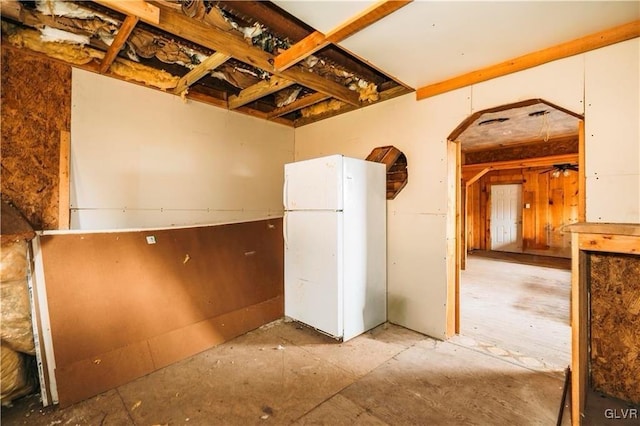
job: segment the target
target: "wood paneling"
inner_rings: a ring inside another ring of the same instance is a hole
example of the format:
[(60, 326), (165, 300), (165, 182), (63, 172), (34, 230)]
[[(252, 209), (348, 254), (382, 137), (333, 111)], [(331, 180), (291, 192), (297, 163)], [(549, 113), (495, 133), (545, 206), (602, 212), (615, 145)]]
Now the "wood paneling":
[[(41, 241), (50, 323), (55, 352), (56, 374), (60, 404), (65, 406), (115, 387), (281, 317), (283, 313), (283, 257), (282, 220), (278, 219), (207, 227), (127, 232), (42, 235)], [(154, 236), (156, 244), (148, 244), (146, 236)]]
[(467, 250), (491, 250), (490, 225), (490, 185), (500, 184), (521, 183), (523, 187), (522, 212), (523, 252), (527, 253), (566, 257), (570, 257), (570, 235), (563, 231), (564, 226), (578, 222), (578, 174), (571, 171), (568, 176), (562, 175), (554, 179), (550, 173), (542, 173), (548, 168), (529, 168), (531, 169), (494, 171), (488, 173), (468, 187), (467, 226)]
[(497, 149), (477, 151), (469, 151), (465, 152), (465, 165), (480, 163), (484, 163), (542, 157), (557, 155), (578, 153), (578, 137), (567, 137), (538, 143), (518, 145)]

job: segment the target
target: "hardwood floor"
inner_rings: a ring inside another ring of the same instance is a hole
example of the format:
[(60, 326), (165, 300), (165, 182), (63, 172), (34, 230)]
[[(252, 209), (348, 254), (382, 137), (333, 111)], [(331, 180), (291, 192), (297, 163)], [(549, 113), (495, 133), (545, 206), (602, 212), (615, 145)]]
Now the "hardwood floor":
[(570, 284), (571, 274), (569, 270), (528, 265), (472, 255), (468, 257), (466, 270), (461, 272), (461, 336), (457, 339), (532, 368), (550, 371), (561, 371), (569, 365), (571, 356), (571, 331), (569, 322)]
[(488, 258), (508, 262), (553, 268), (569, 270), (571, 269), (571, 258), (548, 256), (523, 253), (517, 253), (494, 251), (474, 250), (470, 256)]

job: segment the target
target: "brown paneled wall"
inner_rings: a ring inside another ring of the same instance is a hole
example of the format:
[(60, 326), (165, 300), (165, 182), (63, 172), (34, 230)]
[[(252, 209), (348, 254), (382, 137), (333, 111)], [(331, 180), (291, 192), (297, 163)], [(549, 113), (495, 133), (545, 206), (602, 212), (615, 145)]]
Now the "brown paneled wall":
[[(60, 405), (66, 406), (123, 384), (237, 336), (283, 316), (284, 272), (282, 218), (225, 225), (148, 231), (44, 235), (40, 237), (49, 316), (55, 356), (57, 383)], [(154, 237), (155, 242), (151, 245), (146, 237)]]
[[(490, 197), (492, 184), (522, 184), (523, 226), (523, 251), (526, 253), (565, 257), (570, 257), (570, 234), (562, 232), (562, 227), (578, 221), (578, 173), (570, 172), (568, 176), (561, 175), (555, 179), (550, 173), (541, 173), (549, 168), (531, 168), (497, 171), (488, 173), (467, 189), (467, 220), (466, 224), (467, 250), (491, 250), (490, 222), (491, 202)], [(523, 208), (528, 203), (530, 208)]]

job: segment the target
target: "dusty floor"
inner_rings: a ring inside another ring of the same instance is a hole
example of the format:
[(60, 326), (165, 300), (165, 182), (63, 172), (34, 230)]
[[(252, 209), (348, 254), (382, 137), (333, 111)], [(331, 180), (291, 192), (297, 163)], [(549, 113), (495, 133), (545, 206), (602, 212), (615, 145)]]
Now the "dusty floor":
[[(469, 268), (464, 272), (462, 290), (462, 334), (443, 343), (398, 326), (385, 324), (346, 343), (340, 343), (296, 323), (278, 321), (111, 391), (65, 409), (41, 408), (37, 395), (16, 401), (14, 407), (2, 409), (2, 425), (244, 425), (248, 424), (405, 425), (552, 425), (556, 423), (570, 350), (568, 318), (568, 271), (507, 263), (501, 265), (490, 259), (470, 258)], [(624, 420), (619, 418), (636, 408), (591, 392), (586, 425), (637, 425), (637, 419)], [(562, 424), (569, 425), (569, 411), (567, 407)]]
[(571, 363), (571, 332), (569, 315), (571, 271), (558, 268), (535, 266), (473, 255), (468, 256), (466, 270), (461, 271), (461, 335), (476, 341), (477, 346), (530, 367), (555, 371), (561, 371)]
[(455, 342), (439, 342), (401, 327), (385, 324), (342, 345), (297, 323), (276, 322), (99, 396), (65, 409), (42, 409), (34, 397), (17, 401), (14, 407), (2, 411), (2, 425), (138, 425), (333, 424), (404, 424), (439, 425), (466, 424), (497, 425), (546, 425), (555, 423), (563, 385), (561, 375), (531, 369)]

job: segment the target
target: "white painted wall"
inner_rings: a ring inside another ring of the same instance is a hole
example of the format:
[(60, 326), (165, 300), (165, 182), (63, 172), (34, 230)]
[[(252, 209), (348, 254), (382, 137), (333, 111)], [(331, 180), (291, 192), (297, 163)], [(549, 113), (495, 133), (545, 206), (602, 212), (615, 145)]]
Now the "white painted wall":
[(282, 215), (282, 195), (283, 165), (293, 160), (294, 130), (288, 127), (191, 101), (186, 103), (176, 96), (80, 70), (74, 68), (72, 76), (71, 159), (71, 187), (72, 229), (104, 229), (173, 226), (239, 221)]
[(357, 158), (365, 158), (376, 146), (393, 145), (404, 152), (408, 160), (409, 182), (395, 200), (387, 202), (388, 270), (388, 320), (444, 339), (443, 321), (446, 305), (446, 232), (447, 195), (446, 176), (447, 135), (470, 114), (470, 89), (462, 89), (417, 103), (412, 94), (296, 129), (296, 160), (338, 153)]
[(446, 138), (461, 121), (475, 111), (532, 98), (541, 98), (580, 114), (585, 113), (585, 97), (591, 105), (586, 110), (587, 195), (587, 217), (589, 221), (639, 222), (638, 201), (640, 195), (639, 114), (638, 71), (640, 40), (636, 39), (582, 55), (568, 58), (417, 102), (412, 94), (296, 129), (295, 134), (295, 160), (336, 153), (363, 158), (375, 147), (392, 144), (406, 153), (408, 161), (409, 183), (396, 199), (388, 202), (388, 274), (389, 320), (438, 338), (444, 338), (446, 333), (446, 164)]
[(587, 222), (640, 223), (640, 39), (635, 39), (585, 54), (585, 126), (586, 184)]

